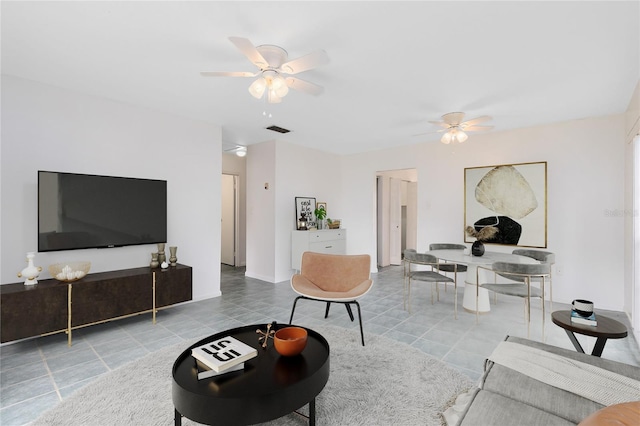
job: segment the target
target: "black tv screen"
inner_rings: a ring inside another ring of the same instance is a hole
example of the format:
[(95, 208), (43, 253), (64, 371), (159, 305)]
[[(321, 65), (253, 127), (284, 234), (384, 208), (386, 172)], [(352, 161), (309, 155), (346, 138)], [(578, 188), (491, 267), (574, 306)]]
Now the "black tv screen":
[(167, 182), (163, 180), (142, 179), (44, 171), (38, 171), (38, 252), (94, 248), (101, 248), (158, 243), (167, 241)]

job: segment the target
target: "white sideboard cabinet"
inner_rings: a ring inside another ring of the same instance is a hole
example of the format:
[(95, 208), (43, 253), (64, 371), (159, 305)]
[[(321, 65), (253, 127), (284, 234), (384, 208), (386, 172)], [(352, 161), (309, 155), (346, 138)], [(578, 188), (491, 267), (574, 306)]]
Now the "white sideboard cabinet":
[(346, 254), (346, 229), (325, 229), (327, 230), (305, 231), (300, 231), (296, 230), (292, 231), (291, 267), (296, 270), (300, 270), (301, 264), (302, 253), (308, 251), (331, 254)]

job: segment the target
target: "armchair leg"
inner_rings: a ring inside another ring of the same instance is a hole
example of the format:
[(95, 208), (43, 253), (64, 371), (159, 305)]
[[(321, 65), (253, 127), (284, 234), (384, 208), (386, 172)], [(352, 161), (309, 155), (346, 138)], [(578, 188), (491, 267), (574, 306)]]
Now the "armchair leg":
[(351, 307), (349, 303), (345, 303), (345, 306), (349, 316), (352, 322), (354, 321), (354, 318), (353, 313)]
[(289, 324), (292, 324), (292, 321), (297, 302), (302, 296), (298, 296), (294, 301), (292, 308), (291, 314), (290, 317)]
[[(356, 305), (358, 312), (359, 327), (360, 329), (362, 345), (365, 346), (364, 339), (363, 326), (362, 322), (361, 309), (358, 300), (351, 301), (345, 302), (342, 301), (334, 303), (344, 303), (352, 322), (355, 320), (352, 309), (350, 305), (352, 303)], [(297, 302), (300, 299), (315, 300), (319, 300), (303, 296), (298, 296), (294, 301), (290, 318), (289, 323), (292, 323), (294, 313)], [(327, 318), (331, 302), (327, 302), (325, 314), (325, 318)]]
[(326, 307), (325, 314), (325, 318), (324, 316), (325, 320), (327, 318), (329, 313), (330, 307), (331, 302), (327, 302)]
[(362, 346), (365, 346), (364, 339), (363, 329), (362, 322), (360, 305), (359, 305), (358, 301), (354, 301), (358, 311), (358, 315), (360, 330), (361, 334)]

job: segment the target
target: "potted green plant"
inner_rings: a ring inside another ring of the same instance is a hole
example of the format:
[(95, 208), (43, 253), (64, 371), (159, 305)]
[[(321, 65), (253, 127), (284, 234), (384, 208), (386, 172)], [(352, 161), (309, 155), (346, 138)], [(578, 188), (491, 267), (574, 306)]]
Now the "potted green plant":
[(317, 228), (319, 229), (323, 229), (324, 220), (326, 216), (326, 212), (325, 207), (321, 205), (314, 210), (314, 213), (316, 217), (317, 221)]

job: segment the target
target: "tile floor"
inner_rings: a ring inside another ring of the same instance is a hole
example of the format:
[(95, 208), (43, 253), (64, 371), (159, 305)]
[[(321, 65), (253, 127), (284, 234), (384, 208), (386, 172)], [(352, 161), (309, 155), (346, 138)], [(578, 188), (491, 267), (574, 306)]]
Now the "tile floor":
[[(288, 322), (294, 294), (288, 282), (273, 284), (245, 277), (243, 269), (223, 266), (221, 285), (222, 297), (180, 305), (159, 312), (157, 325), (152, 325), (150, 313), (74, 331), (73, 347), (66, 346), (66, 335), (62, 334), (26, 340), (0, 346), (0, 424), (7, 426), (28, 424), (42, 413), (101, 375), (163, 347), (234, 327), (253, 323)], [(391, 266), (373, 275), (375, 286), (361, 302), (365, 333), (379, 334), (413, 346), (441, 360), (476, 380), (480, 377), (484, 360), (506, 335), (527, 336), (522, 299), (502, 297), (489, 314), (481, 315), (479, 325), (475, 321), (475, 316), (462, 310), (462, 290), (458, 296), (459, 312), (457, 321), (453, 315), (453, 288), (441, 293), (441, 300), (431, 305), (429, 287), (420, 283), (413, 288), (411, 315), (403, 309), (402, 268)], [(357, 321), (351, 324), (345, 310), (339, 306), (334, 306), (328, 319), (324, 319), (324, 304), (302, 300), (298, 302), (293, 323), (311, 327), (324, 324), (357, 329)], [(608, 341), (602, 357), (640, 366), (640, 350), (631, 333), (628, 338)], [(547, 314), (545, 331), (547, 343), (573, 349), (564, 331), (554, 325)], [(542, 329), (540, 303), (533, 301), (531, 339), (541, 340)], [(592, 349), (595, 339), (582, 336), (578, 338), (589, 353)], [(630, 326), (623, 313), (605, 312), (610, 316)], [(554, 309), (568, 309), (567, 305), (556, 303)]]

